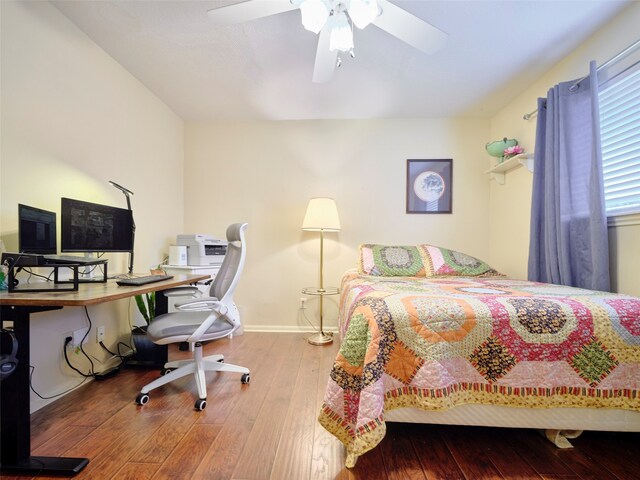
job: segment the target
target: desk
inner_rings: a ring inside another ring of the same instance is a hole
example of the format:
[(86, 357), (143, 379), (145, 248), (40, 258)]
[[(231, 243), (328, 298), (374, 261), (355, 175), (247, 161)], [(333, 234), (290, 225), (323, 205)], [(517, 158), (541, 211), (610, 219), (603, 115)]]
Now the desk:
[[(118, 286), (113, 279), (105, 283), (91, 283), (81, 284), (78, 291), (68, 292), (9, 293), (1, 291), (0, 296), (1, 320), (14, 322), (14, 333), (18, 342), (17, 367), (14, 373), (0, 382), (0, 419), (2, 428), (0, 434), (0, 471), (65, 475), (76, 475), (90, 460), (86, 458), (51, 457), (41, 457), (31, 456), (30, 435), (29, 343), (30, 315), (34, 313), (60, 309), (66, 306), (88, 306), (108, 302), (154, 291), (158, 292), (175, 287), (186, 285), (207, 279), (208, 275), (176, 275), (172, 279), (140, 286)], [(167, 297), (157, 294), (156, 303), (156, 314), (167, 313)]]

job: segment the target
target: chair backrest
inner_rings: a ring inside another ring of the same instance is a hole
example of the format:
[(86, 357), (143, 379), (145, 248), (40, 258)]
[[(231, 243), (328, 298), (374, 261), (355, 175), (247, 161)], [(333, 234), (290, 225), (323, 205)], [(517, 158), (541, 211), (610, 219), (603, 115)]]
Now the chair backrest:
[(248, 223), (238, 223), (230, 225), (227, 229), (226, 234), (228, 243), (227, 252), (219, 271), (210, 289), (210, 296), (216, 297), (223, 303), (229, 306), (233, 303), (233, 296), (244, 267), (246, 252), (245, 231), (248, 226)]

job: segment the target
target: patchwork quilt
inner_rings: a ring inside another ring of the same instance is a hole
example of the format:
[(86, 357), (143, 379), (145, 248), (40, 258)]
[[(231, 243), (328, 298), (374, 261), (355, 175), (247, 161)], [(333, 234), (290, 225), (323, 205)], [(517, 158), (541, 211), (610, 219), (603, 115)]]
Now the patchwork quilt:
[(344, 443), (347, 450), (347, 466), (353, 466), (358, 456), (375, 447), (385, 435), (384, 411), (395, 408), (414, 407), (430, 410), (442, 410), (469, 403), (538, 408), (555, 407), (610, 408), (640, 410), (640, 298), (555, 285), (509, 279), (490, 270), (485, 276), (378, 276), (348, 272), (343, 279), (340, 306), (342, 343), (331, 373), (319, 419), (322, 425)]

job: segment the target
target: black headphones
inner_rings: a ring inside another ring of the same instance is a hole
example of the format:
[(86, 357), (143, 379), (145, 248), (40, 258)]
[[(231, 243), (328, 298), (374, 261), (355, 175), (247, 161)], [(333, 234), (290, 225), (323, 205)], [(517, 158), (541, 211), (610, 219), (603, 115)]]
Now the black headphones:
[(10, 376), (16, 369), (18, 362), (16, 357), (18, 350), (18, 343), (13, 331), (6, 329), (1, 329), (3, 346), (6, 338), (8, 338), (11, 343), (11, 353), (8, 355), (0, 355), (0, 380), (1, 381)]

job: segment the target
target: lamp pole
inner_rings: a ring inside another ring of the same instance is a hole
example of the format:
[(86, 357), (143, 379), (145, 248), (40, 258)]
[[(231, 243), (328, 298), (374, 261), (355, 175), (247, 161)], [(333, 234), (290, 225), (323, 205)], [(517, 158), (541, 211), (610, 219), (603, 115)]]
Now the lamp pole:
[(324, 314), (323, 307), (324, 296), (327, 294), (333, 294), (337, 293), (337, 288), (330, 292), (324, 287), (324, 277), (323, 273), (324, 257), (324, 229), (322, 227), (320, 230), (320, 287), (315, 289), (312, 288), (303, 290), (303, 293), (308, 293), (319, 296), (320, 332), (308, 337), (308, 342), (314, 345), (324, 345), (332, 342), (333, 338), (332, 335), (326, 334), (323, 329), (323, 318)]
[(320, 336), (323, 337), (325, 336), (323, 329), (323, 302), (324, 294), (323, 269), (323, 250), (324, 229), (320, 229), (320, 285), (319, 289), (320, 295), (319, 315), (320, 313)]
[(324, 231), (333, 232), (341, 231), (341, 227), (335, 202), (332, 198), (312, 198), (309, 202), (302, 226), (303, 230), (320, 232), (320, 283), (319, 287), (309, 287), (302, 290), (303, 294), (319, 296), (320, 331), (312, 335), (308, 338), (308, 342), (314, 345), (324, 345), (333, 342), (333, 336), (324, 332), (324, 295), (335, 295), (339, 293), (339, 289), (335, 287), (324, 287)]
[[(132, 246), (129, 252), (129, 259), (128, 274), (131, 276), (133, 272), (134, 256), (135, 234), (136, 228), (135, 222), (133, 218), (133, 212), (132, 215)], [(131, 204), (130, 195), (133, 195), (133, 192), (122, 186), (110, 180), (109, 183), (113, 186), (118, 189), (124, 194), (126, 198), (127, 206), (128, 210), (132, 212)]]

